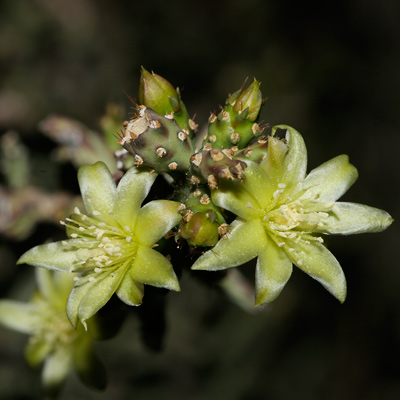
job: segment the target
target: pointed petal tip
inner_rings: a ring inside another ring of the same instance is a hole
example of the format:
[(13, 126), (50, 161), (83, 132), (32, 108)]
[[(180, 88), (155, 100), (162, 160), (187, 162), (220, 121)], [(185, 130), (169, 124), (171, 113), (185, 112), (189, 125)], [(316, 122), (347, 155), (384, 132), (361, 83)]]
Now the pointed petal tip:
[(257, 296), (255, 300), (254, 306), (256, 307), (260, 307), (268, 303), (269, 302), (264, 302), (263, 300), (263, 296)]
[(175, 275), (175, 277), (170, 279), (169, 281), (164, 284), (164, 286), (160, 286), (160, 287), (164, 287), (166, 289), (178, 292), (182, 291), (181, 290), (178, 279), (177, 279)]
[(16, 261), (16, 265), (26, 264), (30, 264), (35, 262), (37, 257), (33, 256), (36, 254), (37, 250), (33, 250), (35, 249), (39, 247), (39, 245), (28, 250), (20, 256), (20, 258)]
[(343, 304), (345, 302), (347, 294), (347, 287), (345, 279), (344, 281), (340, 287), (333, 288), (333, 287), (327, 288), (329, 287), (324, 287), (341, 303), (339, 304)]
[(82, 319), (81, 322), (84, 328), (86, 333), (88, 332), (87, 323), (86, 324), (86, 319)]
[(27, 253), (25, 253), (17, 260), (16, 265), (26, 264), (25, 258), (25, 254)]
[(191, 270), (206, 270), (206, 268), (200, 264), (196, 264), (198, 263), (196, 262), (191, 266)]
[(256, 294), (255, 305), (257, 307), (265, 306), (266, 305), (272, 302), (276, 299), (277, 299), (281, 292), (281, 290), (271, 293), (266, 291)]

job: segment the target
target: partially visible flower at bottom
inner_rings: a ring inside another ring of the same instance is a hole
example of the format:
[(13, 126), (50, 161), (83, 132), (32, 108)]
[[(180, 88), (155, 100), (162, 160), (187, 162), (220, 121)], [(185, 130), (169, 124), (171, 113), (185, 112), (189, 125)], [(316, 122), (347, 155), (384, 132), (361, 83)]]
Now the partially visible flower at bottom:
[(94, 164), (82, 166), (78, 172), (78, 179), (87, 214), (82, 213), (77, 209), (64, 223), (67, 228), (68, 240), (36, 246), (21, 256), (17, 263), (26, 263), (34, 266), (77, 274), (75, 278), (76, 282), (67, 301), (67, 314), (73, 326), (77, 326), (80, 320), (83, 324), (108, 302), (114, 293), (124, 302), (129, 305), (141, 305), (145, 284), (180, 291), (180, 286), (171, 264), (164, 255), (153, 249), (161, 238), (182, 219), (178, 211), (179, 203), (166, 200), (154, 200), (141, 207), (156, 177), (156, 174), (138, 170), (134, 167), (127, 171), (117, 186), (110, 172), (103, 162), (98, 162)]
[(321, 234), (340, 234), (344, 235), (368, 232), (378, 232), (387, 228), (394, 221), (386, 211), (360, 204), (343, 202), (336, 202), (350, 187), (358, 177), (357, 169), (348, 162), (348, 156), (342, 155), (334, 158), (313, 170), (306, 177), (307, 153), (303, 139), (297, 131), (284, 125), (273, 128), (273, 134), (278, 127), (287, 130), (286, 141), (280, 140), (271, 135), (268, 139), (268, 148), (265, 159), (259, 164), (247, 160), (246, 178), (241, 184), (235, 185), (229, 182), (223, 182), (212, 194), (213, 203), (236, 214), (238, 218), (232, 223), (230, 232), (218, 241), (214, 248), (204, 253), (193, 265), (192, 270), (219, 270), (239, 266), (257, 257), (256, 274), (256, 305), (263, 305), (275, 299), (279, 294), (291, 276), (292, 263), (318, 281), (339, 300), (343, 302), (346, 296), (346, 281), (340, 264), (324, 244)]
[(27, 362), (33, 367), (44, 363), (42, 373), (42, 381), (48, 398), (54, 398), (73, 367), (76, 371), (82, 382), (91, 387), (104, 390), (106, 383), (106, 373), (103, 365), (94, 352), (91, 344), (92, 340), (97, 338), (96, 320), (91, 319), (89, 333), (85, 332), (83, 326), (79, 326), (77, 330), (73, 328), (66, 315), (65, 308), (68, 296), (74, 283), (72, 275), (41, 269), (36, 269), (37, 288), (30, 303), (26, 303), (12, 300), (0, 300), (0, 324), (25, 334), (29, 334), (30, 338), (26, 348), (25, 355)]

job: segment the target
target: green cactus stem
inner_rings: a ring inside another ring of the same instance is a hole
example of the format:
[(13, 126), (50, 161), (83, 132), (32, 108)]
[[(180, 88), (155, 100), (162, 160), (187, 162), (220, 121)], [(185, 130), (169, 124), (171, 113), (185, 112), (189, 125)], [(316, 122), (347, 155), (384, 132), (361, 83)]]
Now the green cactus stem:
[[(245, 177), (244, 172), (246, 168), (246, 162), (233, 158), (234, 152), (232, 149), (223, 149), (211, 148), (207, 144), (203, 149), (203, 150), (191, 156), (190, 161), (194, 174), (200, 176), (204, 182), (205, 180), (211, 189), (217, 189), (219, 180), (231, 180), (237, 183), (242, 182)], [(194, 176), (190, 179), (194, 180)]]
[(270, 136), (263, 135), (256, 138), (251, 142), (244, 149), (234, 152), (233, 158), (244, 161), (244, 162), (248, 161), (252, 161), (258, 163), (259, 163), (266, 157), (266, 153), (268, 148), (268, 139)]
[(138, 107), (138, 115), (129, 121), (124, 123), (125, 130), (118, 143), (122, 145), (127, 151), (134, 155), (137, 165), (144, 165), (154, 169), (157, 173), (177, 171), (187, 171), (190, 166), (190, 157), (194, 152), (194, 145), (189, 135), (189, 131), (185, 128), (181, 129), (176, 121), (171, 116), (162, 116), (158, 114), (152, 109), (142, 105)]

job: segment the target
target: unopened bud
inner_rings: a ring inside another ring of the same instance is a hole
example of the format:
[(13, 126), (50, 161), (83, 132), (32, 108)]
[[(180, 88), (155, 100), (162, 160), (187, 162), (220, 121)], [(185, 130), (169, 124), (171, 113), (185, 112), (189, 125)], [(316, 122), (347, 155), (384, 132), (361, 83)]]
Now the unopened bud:
[(259, 114), (261, 108), (262, 102), (262, 95), (260, 89), (260, 83), (255, 78), (253, 82), (246, 90), (241, 89), (230, 96), (228, 100), (229, 103), (232, 104), (234, 111), (238, 112), (242, 119), (247, 119), (252, 122), (256, 120)]
[(218, 241), (219, 237), (218, 230), (219, 224), (202, 212), (198, 212), (193, 214), (188, 222), (182, 224), (180, 229), (180, 233), (183, 239), (187, 240), (188, 244), (191, 246), (214, 246)]
[(149, 73), (146, 69), (142, 67), (139, 90), (138, 98), (140, 105), (144, 105), (152, 109), (157, 113), (161, 115), (169, 114), (172, 112), (178, 112), (180, 109), (180, 101), (179, 96), (175, 88), (164, 78), (154, 73)]

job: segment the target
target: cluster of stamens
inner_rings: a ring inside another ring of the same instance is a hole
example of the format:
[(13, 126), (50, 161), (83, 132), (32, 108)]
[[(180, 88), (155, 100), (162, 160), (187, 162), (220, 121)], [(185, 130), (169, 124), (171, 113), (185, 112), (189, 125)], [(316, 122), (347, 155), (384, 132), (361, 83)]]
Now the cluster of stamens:
[[(79, 209), (75, 208), (75, 213), (71, 217), (66, 219), (66, 222), (61, 221), (61, 224), (66, 225), (69, 236), (75, 240), (64, 241), (63, 243), (66, 247), (76, 249), (76, 260), (70, 269), (70, 272), (80, 272), (87, 276), (89, 281), (96, 281), (95, 275), (102, 272), (109, 272), (112, 277), (113, 272), (118, 265), (135, 258), (137, 247), (134, 235), (128, 226), (122, 227), (111, 226), (100, 219), (102, 215), (96, 211), (91, 212), (96, 219), (80, 213)], [(76, 281), (82, 278), (76, 277)]]
[(318, 228), (322, 228), (330, 214), (328, 212), (334, 210), (335, 206), (335, 202), (318, 202), (318, 193), (308, 197), (304, 196), (306, 191), (300, 191), (293, 197), (283, 195), (286, 184), (280, 184), (279, 188), (273, 194), (273, 199), (270, 207), (266, 210), (262, 210), (262, 218), (264, 226), (269, 235), (279, 247), (287, 246), (287, 250), (292, 253), (298, 265), (302, 266), (301, 254), (297, 254), (296, 250), (290, 246), (291, 242), (296, 244), (301, 243), (308, 244), (312, 241), (323, 243), (323, 238), (312, 234)]
[(34, 335), (30, 337), (30, 342), (45, 342), (53, 350), (70, 344), (77, 338), (77, 333), (67, 318), (64, 309), (58, 309), (42, 299), (40, 299), (38, 305), (40, 309), (40, 321), (35, 328)]

